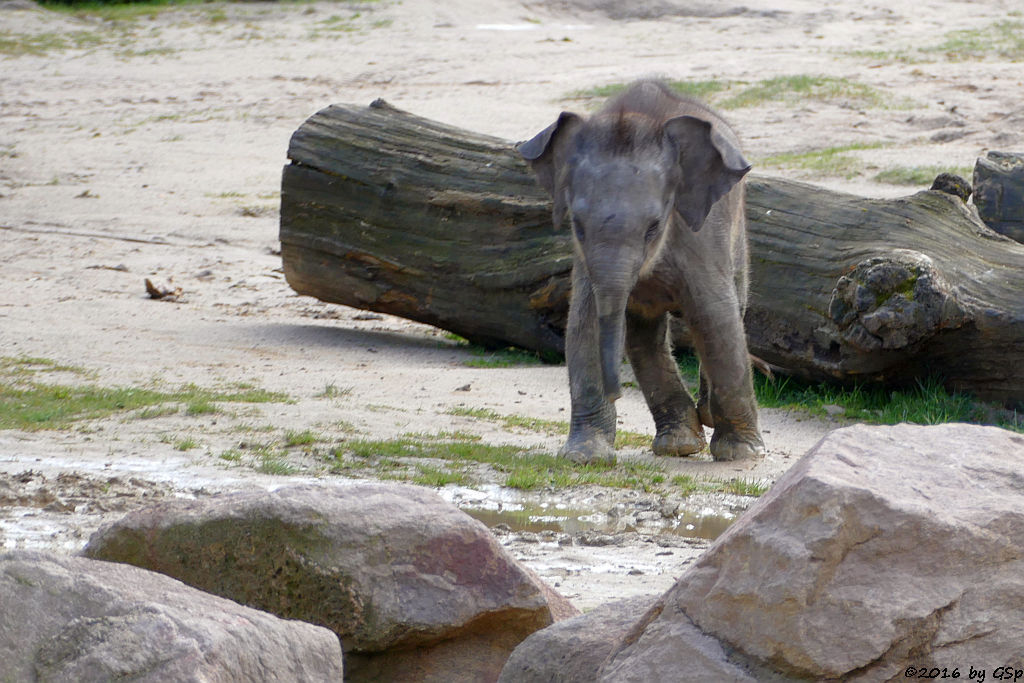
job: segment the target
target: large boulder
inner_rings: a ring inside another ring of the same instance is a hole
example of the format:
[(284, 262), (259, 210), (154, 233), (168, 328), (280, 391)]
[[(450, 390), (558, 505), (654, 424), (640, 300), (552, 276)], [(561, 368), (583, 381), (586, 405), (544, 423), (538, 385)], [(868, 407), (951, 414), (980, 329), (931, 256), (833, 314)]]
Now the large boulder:
[(124, 680), (155, 682), (176, 681), (315, 681), (342, 681), (342, 651), (336, 635), (324, 628), (279, 618), (197, 590), (167, 576), (124, 565), (34, 551), (13, 551), (0, 555), (0, 679), (7, 681), (97, 681)]
[[(733, 650), (715, 638), (702, 632), (677, 605), (670, 602), (658, 601), (612, 650), (600, 668), (598, 676), (593, 679), (606, 683), (646, 683), (650, 681), (680, 681), (732, 683), (755, 683), (760, 680), (780, 680), (773, 672), (757, 671), (741, 658), (737, 663)], [(756, 673), (767, 674), (765, 678), (759, 679)]]
[(93, 535), (84, 553), (90, 557), (128, 563), (167, 574), (199, 588), (278, 615), (326, 626), (341, 637), (346, 659), (347, 680), (413, 680), (476, 681), (496, 678), (509, 654), (529, 634), (577, 611), (505, 552), (486, 527), (426, 489), (401, 485), (362, 484), (345, 486), (293, 486), (275, 490), (232, 493), (194, 501), (169, 501), (134, 513)]
[(656, 601), (657, 596), (642, 596), (617, 601), (603, 605), (587, 613), (554, 624), (529, 636), (514, 651), (502, 670), (498, 683), (548, 683), (552, 681), (563, 683), (591, 683), (596, 680), (603, 661)]
[(686, 671), (690, 656), (653, 636), (650, 647), (642, 647), (645, 638), (685, 627), (690, 622), (718, 640), (729, 655), (757, 674), (806, 679), (885, 680), (901, 678), (909, 665), (923, 671), (983, 662), (1024, 668), (1024, 436), (992, 427), (961, 425), (922, 426), (900, 425), (892, 427), (855, 426), (832, 432), (796, 464), (709, 549), (659, 601), (660, 613), (643, 626), (639, 639), (623, 643), (604, 666), (605, 674), (639, 665), (663, 672)]

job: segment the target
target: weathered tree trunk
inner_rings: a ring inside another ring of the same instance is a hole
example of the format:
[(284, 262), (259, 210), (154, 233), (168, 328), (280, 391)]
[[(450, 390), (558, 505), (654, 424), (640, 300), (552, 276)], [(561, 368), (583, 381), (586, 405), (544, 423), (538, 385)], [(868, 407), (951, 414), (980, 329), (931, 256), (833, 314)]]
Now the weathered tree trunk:
[(978, 159), (974, 171), (974, 202), (978, 208), (979, 216), (990, 228), (1019, 242), (1024, 243), (1024, 154), (990, 151), (986, 156)]
[[(283, 176), (280, 238), (286, 278), (295, 291), (328, 301), (397, 315), (435, 325), (485, 345), (515, 345), (544, 352), (563, 352), (572, 248), (567, 232), (552, 227), (549, 200), (509, 142), (418, 118), (377, 101), (368, 108), (333, 105), (310, 118), (293, 135)], [(749, 349), (781, 371), (813, 379), (903, 382), (938, 372), (951, 386), (1011, 404), (1024, 402), (1024, 247), (987, 229), (959, 198), (931, 190), (898, 200), (870, 200), (793, 182), (756, 176), (748, 181), (748, 219), (751, 249), (751, 296), (746, 319)], [(679, 328), (676, 340), (685, 342), (685, 330)]]

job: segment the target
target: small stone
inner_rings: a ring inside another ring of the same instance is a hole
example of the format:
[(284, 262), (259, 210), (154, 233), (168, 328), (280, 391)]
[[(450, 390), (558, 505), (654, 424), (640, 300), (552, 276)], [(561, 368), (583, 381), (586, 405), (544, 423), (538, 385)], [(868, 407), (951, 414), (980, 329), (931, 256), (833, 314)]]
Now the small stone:
[(844, 407), (837, 405), (833, 404), (823, 405), (823, 408), (829, 417), (835, 417), (839, 416), (844, 415), (846, 411)]
[(958, 197), (965, 203), (973, 191), (971, 184), (965, 179), (960, 176), (949, 173), (942, 173), (936, 177), (930, 189), (947, 193)]

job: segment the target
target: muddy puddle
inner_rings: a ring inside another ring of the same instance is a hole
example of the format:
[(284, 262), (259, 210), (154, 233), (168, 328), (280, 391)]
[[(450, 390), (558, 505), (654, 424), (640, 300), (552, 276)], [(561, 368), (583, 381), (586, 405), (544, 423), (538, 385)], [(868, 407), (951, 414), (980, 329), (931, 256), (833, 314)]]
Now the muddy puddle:
[(667, 535), (705, 541), (713, 540), (723, 533), (750, 502), (739, 497), (721, 494), (700, 496), (675, 501), (656, 496), (629, 492), (619, 496), (601, 493), (560, 496), (556, 499), (497, 488), (491, 489), (453, 489), (447, 497), (460, 508), (492, 529), (504, 533), (578, 536), (582, 534), (613, 534), (636, 533), (648, 535)]
[(507, 509), (497, 510), (462, 508), (471, 516), (481, 521), (490, 528), (499, 528), (502, 524), (510, 532), (553, 532), (573, 535), (589, 531), (609, 534), (631, 532), (672, 534), (685, 537), (713, 540), (726, 530), (735, 518), (733, 514), (716, 514), (712, 511), (686, 511), (669, 519), (661, 518), (637, 519), (628, 515), (625, 519), (618, 516), (603, 514), (592, 510), (536, 506), (519, 509)]

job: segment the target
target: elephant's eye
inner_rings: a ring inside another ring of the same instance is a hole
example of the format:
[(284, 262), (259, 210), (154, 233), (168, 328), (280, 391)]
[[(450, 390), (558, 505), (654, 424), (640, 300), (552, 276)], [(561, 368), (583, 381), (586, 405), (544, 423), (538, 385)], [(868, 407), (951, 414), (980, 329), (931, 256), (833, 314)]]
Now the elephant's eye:
[(576, 238), (581, 244), (584, 240), (584, 231), (581, 225), (574, 219), (572, 222), (572, 227)]
[(649, 242), (654, 239), (657, 235), (659, 231), (661, 225), (660, 221), (653, 221), (648, 227), (645, 234), (645, 240)]

